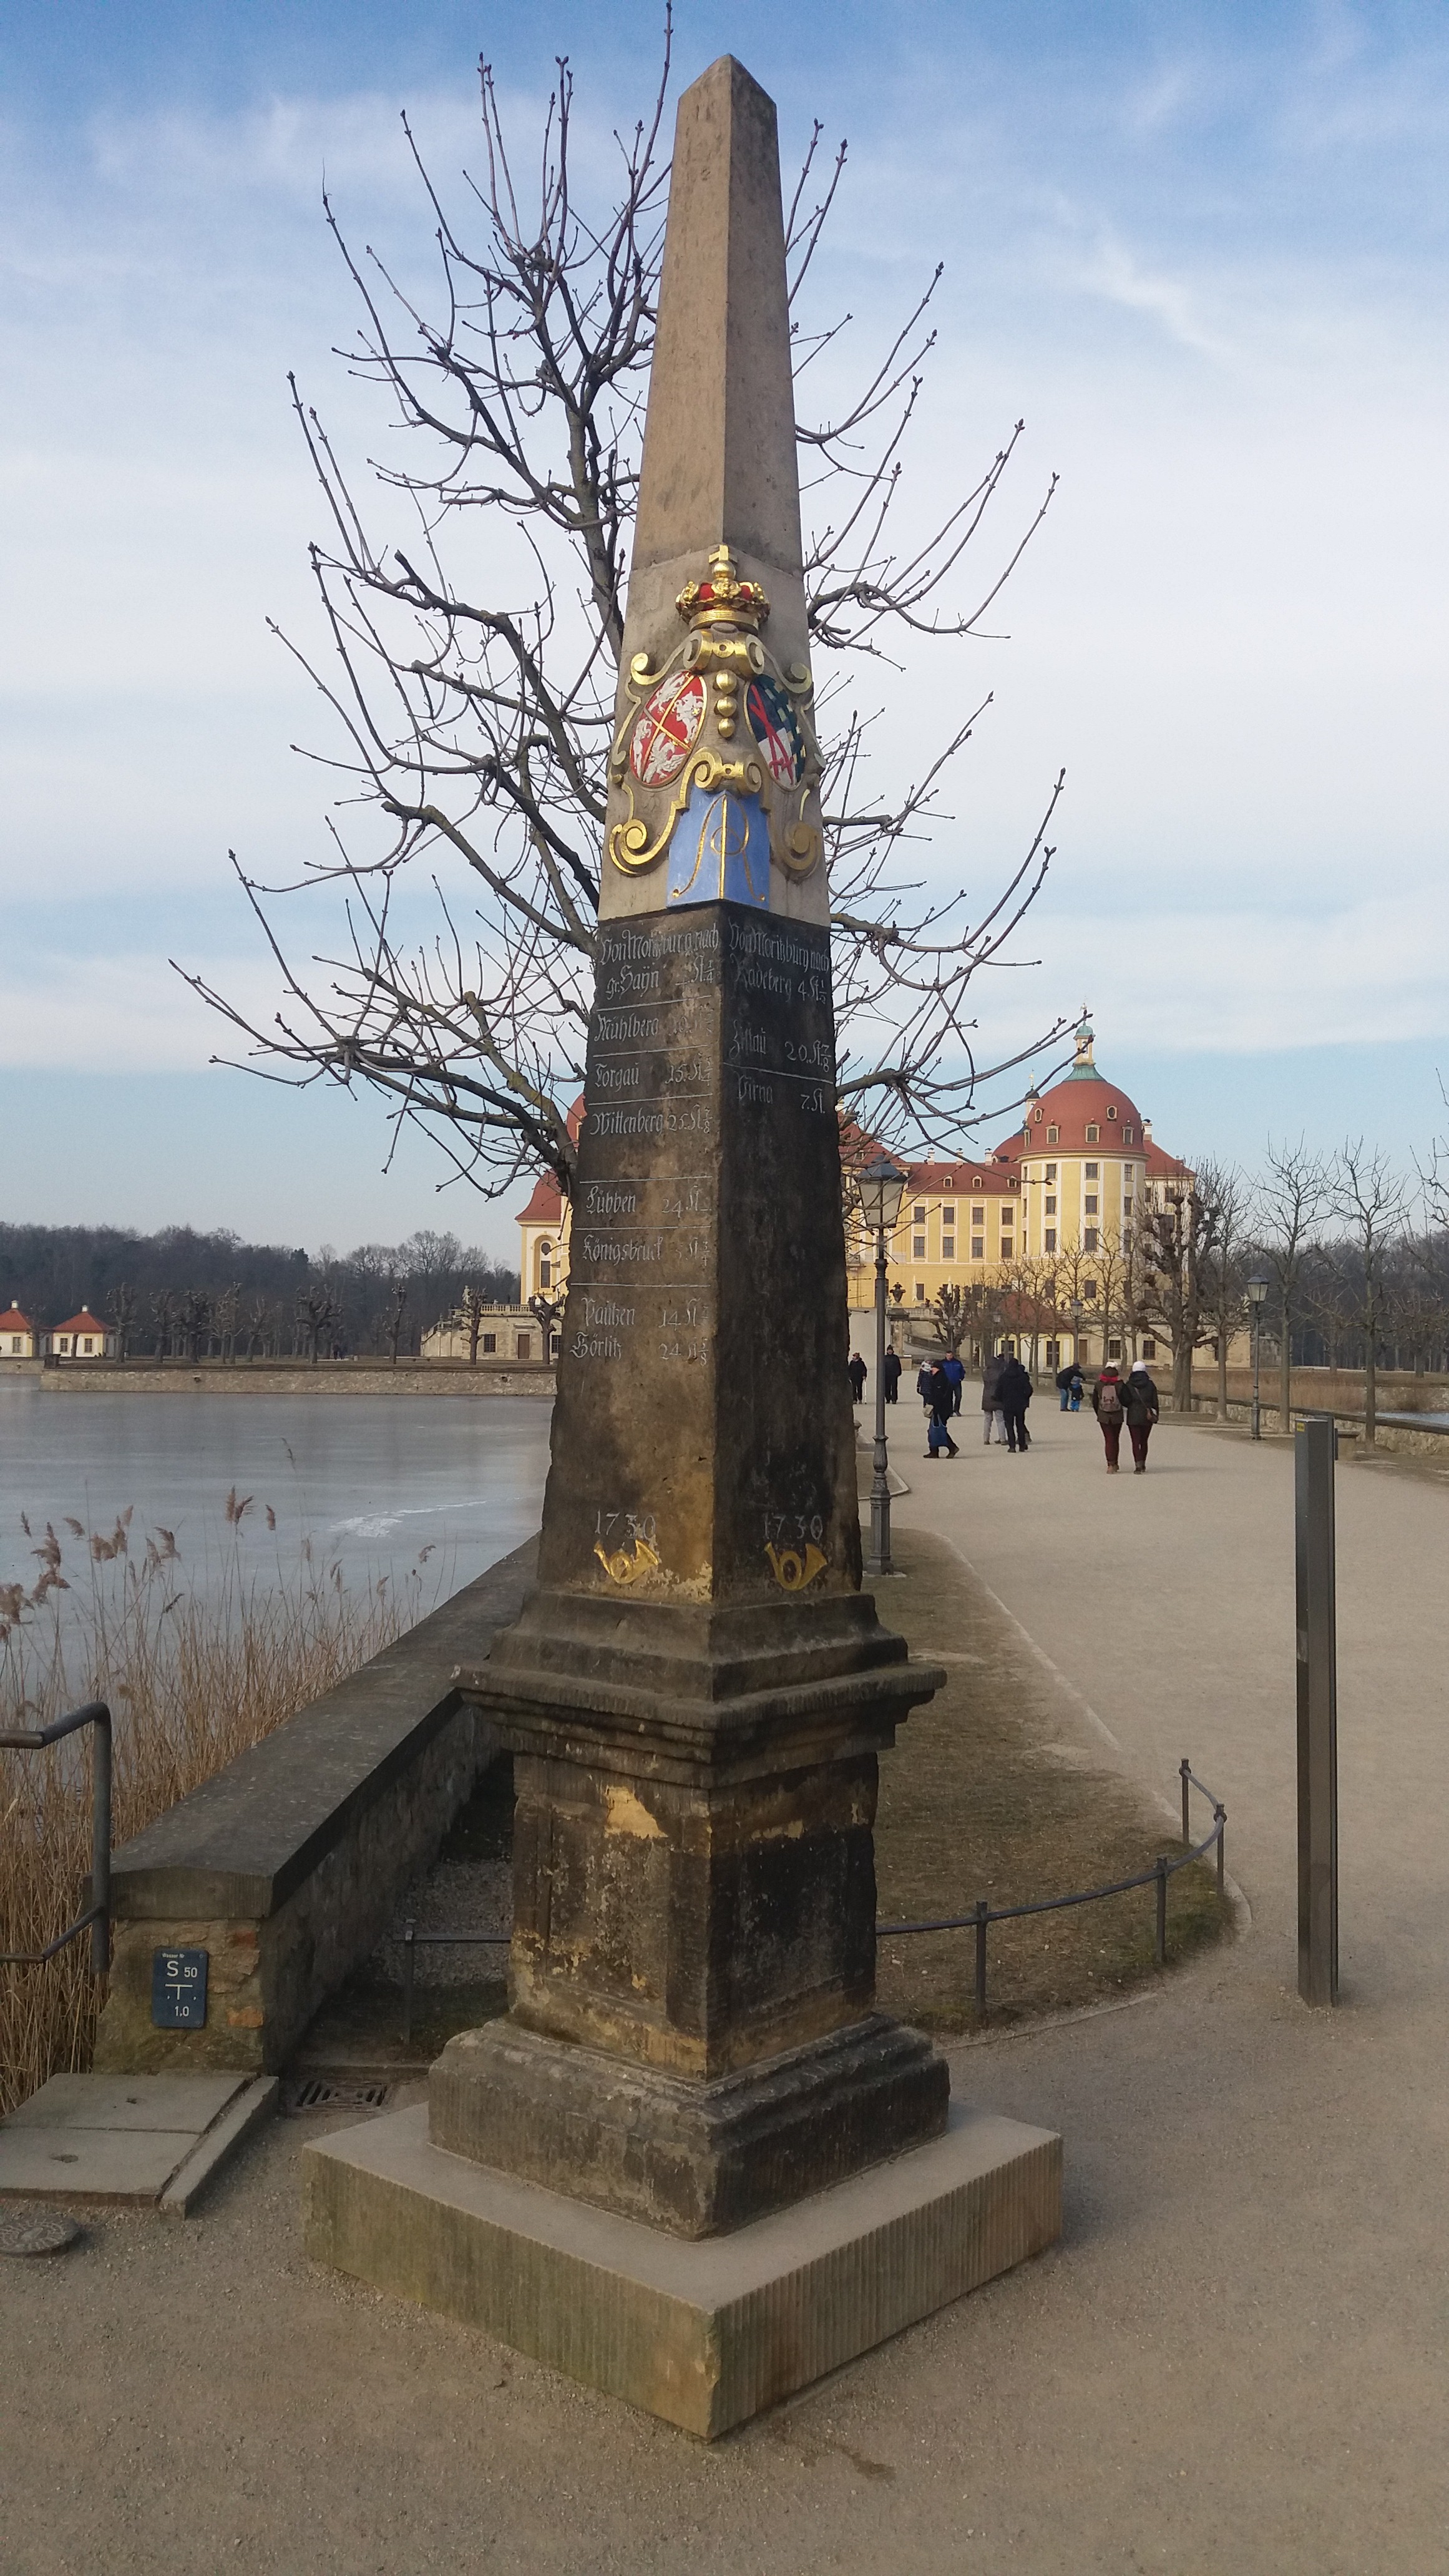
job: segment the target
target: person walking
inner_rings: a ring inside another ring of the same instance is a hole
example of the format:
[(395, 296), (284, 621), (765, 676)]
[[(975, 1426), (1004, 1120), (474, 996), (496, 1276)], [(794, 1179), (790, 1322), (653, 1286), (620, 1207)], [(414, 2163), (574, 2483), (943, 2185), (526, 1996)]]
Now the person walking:
[(941, 1365), (952, 1387), (952, 1412), (959, 1415), (961, 1407), (961, 1391), (965, 1376), (965, 1369), (957, 1351), (951, 1349)]
[(932, 1394), (932, 1386), (934, 1375), (934, 1362), (927, 1357), (922, 1363), (918, 1372), (916, 1384), (917, 1393), (921, 1400), (927, 1416), (931, 1413), (933, 1401)]
[(1070, 1386), (1070, 1410), (1074, 1413), (1080, 1412), (1084, 1390), (1084, 1381), (1080, 1363), (1073, 1363)]
[(999, 1395), (1000, 1378), (1006, 1363), (1004, 1354), (988, 1356), (983, 1365), (981, 1406), (984, 1418), (983, 1437), (985, 1445), (990, 1445), (994, 1426), (998, 1445), (1005, 1443), (1005, 1423)]
[(1018, 1355), (1008, 1359), (1001, 1375), (998, 1390), (1004, 1417), (1008, 1449), (1014, 1454), (1024, 1454), (1030, 1445), (1025, 1416), (1033, 1393), (1031, 1375)]
[(1103, 1369), (1093, 1390), (1092, 1401), (1103, 1435), (1107, 1473), (1119, 1472), (1119, 1445), (1124, 1414), (1123, 1391), (1116, 1365), (1106, 1364)]
[(858, 1407), (862, 1401), (868, 1372), (866, 1364), (858, 1352), (853, 1352), (848, 1365), (848, 1372), (852, 1387), (854, 1405)]
[(1060, 1397), (1060, 1411), (1067, 1412), (1070, 1404), (1072, 1381), (1076, 1371), (1076, 1366), (1073, 1362), (1057, 1372), (1055, 1381)]
[(900, 1357), (893, 1347), (888, 1347), (885, 1353), (883, 1365), (884, 1399), (888, 1405), (894, 1405), (898, 1400), (898, 1385), (903, 1370)]
[(1124, 1407), (1136, 1474), (1145, 1473), (1150, 1434), (1159, 1417), (1160, 1398), (1146, 1361), (1138, 1358), (1131, 1366), (1124, 1391)]
[(929, 1417), (927, 1458), (934, 1461), (943, 1447), (953, 1460), (959, 1453), (957, 1445), (951, 1435), (950, 1422), (953, 1389), (942, 1365), (938, 1364), (931, 1373), (931, 1412)]

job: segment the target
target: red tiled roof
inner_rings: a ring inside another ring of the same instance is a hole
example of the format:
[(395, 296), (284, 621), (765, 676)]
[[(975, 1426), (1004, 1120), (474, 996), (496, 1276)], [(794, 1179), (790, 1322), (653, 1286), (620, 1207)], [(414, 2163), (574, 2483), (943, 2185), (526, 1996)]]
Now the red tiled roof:
[(19, 1331), (30, 1332), (34, 1329), (30, 1319), (13, 1307), (0, 1314), (0, 1331), (11, 1332)]
[(51, 1328), (53, 1332), (67, 1335), (105, 1333), (109, 1328), (84, 1306), (79, 1313), (65, 1322)]
[(916, 1163), (908, 1167), (907, 1193), (918, 1196), (932, 1193), (956, 1195), (964, 1193), (1004, 1194), (1015, 1185), (1013, 1177), (1000, 1163), (962, 1160)]
[(541, 1176), (536, 1183), (530, 1200), (518, 1217), (518, 1222), (546, 1222), (556, 1228), (560, 1225), (562, 1214), (562, 1194), (558, 1180), (551, 1171)]

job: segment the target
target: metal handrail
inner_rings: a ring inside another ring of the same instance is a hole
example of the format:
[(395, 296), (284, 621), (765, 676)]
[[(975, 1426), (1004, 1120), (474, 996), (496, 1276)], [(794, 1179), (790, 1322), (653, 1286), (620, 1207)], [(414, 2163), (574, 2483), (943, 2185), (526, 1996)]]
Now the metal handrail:
[[(975, 1934), (975, 1990), (978, 2013), (985, 2016), (987, 1985), (987, 1931), (992, 1923), (1079, 1906), (1150, 1885), (1156, 1887), (1155, 1964), (1161, 1968), (1166, 1963), (1167, 1885), (1172, 1874), (1205, 1856), (1215, 1845), (1218, 1893), (1225, 1893), (1225, 1807), (1192, 1771), (1188, 1757), (1179, 1762), (1184, 1843), (1190, 1831), (1190, 1792), (1196, 1789), (1213, 1807), (1213, 1825), (1201, 1841), (1173, 1859), (1161, 1854), (1149, 1870), (1094, 1888), (1044, 1900), (997, 1908), (981, 1898), (969, 1914), (911, 1922), (875, 1924), (877, 1939), (970, 1928)], [(411, 2040), (416, 1947), (454, 1945), (510, 1946), (511, 1934), (453, 1933), (419, 1934), (411, 1918), (405, 1922), (401, 1936), (404, 1952), (403, 2044)]]
[(1173, 1859), (1160, 1854), (1150, 1869), (1101, 1886), (1048, 1899), (995, 1908), (981, 1898), (969, 1914), (911, 1922), (876, 1924), (878, 1939), (969, 1928), (975, 1932), (975, 1997), (978, 2013), (985, 2017), (987, 1992), (987, 1932), (992, 1923), (1067, 1909), (1151, 1885), (1155, 1887), (1155, 1965), (1166, 1966), (1167, 1881), (1179, 1870), (1200, 1859), (1216, 1844), (1218, 1892), (1223, 1894), (1225, 1879), (1224, 1846), (1226, 1809), (1193, 1773), (1186, 1757), (1179, 1763), (1183, 1816), (1183, 1841), (1188, 1841), (1190, 1791), (1195, 1789), (1213, 1805), (1213, 1825), (1201, 1841)]
[(0, 1750), (42, 1750), (87, 1725), (96, 1729), (92, 1771), (92, 1837), (91, 1906), (41, 1951), (0, 1953), (0, 1966), (35, 1966), (47, 1963), (89, 1926), (91, 1931), (91, 1970), (96, 1977), (106, 1977), (110, 1963), (110, 1875), (112, 1804), (112, 1719), (107, 1703), (91, 1702), (39, 1730), (0, 1731)]

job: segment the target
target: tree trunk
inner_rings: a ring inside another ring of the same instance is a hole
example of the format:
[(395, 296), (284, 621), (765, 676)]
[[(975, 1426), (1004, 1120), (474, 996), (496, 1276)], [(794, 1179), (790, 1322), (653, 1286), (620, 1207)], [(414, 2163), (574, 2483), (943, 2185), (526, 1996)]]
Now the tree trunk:
[(1365, 1421), (1364, 1438), (1366, 1447), (1372, 1448), (1376, 1441), (1376, 1351), (1373, 1337), (1371, 1332), (1366, 1338), (1365, 1361)]
[(1175, 1409), (1182, 1415), (1190, 1416), (1192, 1409), (1192, 1370), (1193, 1348), (1191, 1341), (1184, 1335), (1173, 1351), (1173, 1396)]

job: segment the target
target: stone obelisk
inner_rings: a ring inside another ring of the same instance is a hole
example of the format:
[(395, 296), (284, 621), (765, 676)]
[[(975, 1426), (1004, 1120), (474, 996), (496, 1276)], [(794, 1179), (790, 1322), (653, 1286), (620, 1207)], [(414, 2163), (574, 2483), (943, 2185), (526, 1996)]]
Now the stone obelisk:
[[(874, 2008), (876, 1757), (944, 1675), (912, 1661), (861, 1591), (826, 885), (804, 585), (775, 109), (747, 71), (723, 58), (680, 101), (605, 829), (597, 965), (538, 1588), (519, 1620), (459, 1682), (516, 1757), (515, 1910), (508, 2017), (451, 2042), (431, 2072), (428, 2144), (314, 2153), (309, 2244), (326, 2258), (436, 2301), (696, 2429), (714, 2432), (1055, 2234), (1055, 2142), (1022, 2131), (1035, 2199), (1002, 2144), (947, 2138), (948, 2070), (928, 2041)], [(816, 2289), (770, 2247), (768, 2216), (812, 2197)], [(704, 2237), (738, 2246), (738, 2322), (724, 2323), (722, 2249), (680, 2242)], [(990, 2177), (1010, 2166), (1014, 2197), (1002, 2216)]]
[(826, 892), (803, 581), (784, 247), (773, 105), (738, 63), (722, 59), (680, 103), (606, 824), (598, 960), (538, 1595), (467, 1685), (516, 1754), (515, 1924), (510, 2018), (451, 2045), (433, 2074), (433, 2139), (454, 2150), (691, 2236), (725, 2230), (937, 2133), (946, 2123), (948, 2073), (927, 2041), (873, 2011), (876, 1753), (941, 1676), (911, 1663), (861, 1593)]

